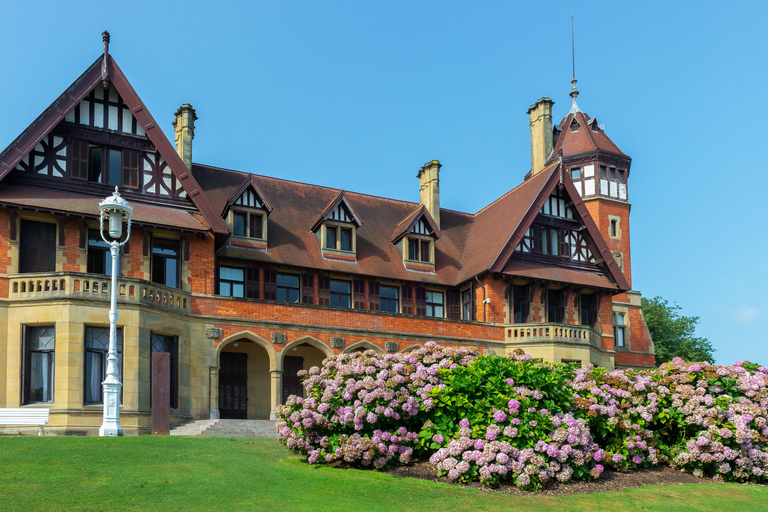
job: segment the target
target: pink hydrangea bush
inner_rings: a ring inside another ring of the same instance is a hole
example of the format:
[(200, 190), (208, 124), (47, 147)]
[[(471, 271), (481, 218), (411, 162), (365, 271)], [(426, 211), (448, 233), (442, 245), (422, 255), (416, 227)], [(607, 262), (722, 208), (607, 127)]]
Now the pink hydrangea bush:
[(424, 422), (423, 415), (435, 406), (428, 392), (443, 383), (440, 371), (471, 364), (479, 352), (463, 347), (439, 347), (431, 341), (425, 347), (406, 354), (402, 353), (379, 355), (372, 350), (341, 355), (324, 360), (322, 368), (314, 367), (308, 372), (301, 372), (306, 398), (291, 396), (284, 406), (278, 407), (277, 426), (280, 440), (294, 452), (306, 454), (310, 463), (329, 463), (339, 461), (366, 467), (382, 468), (392, 463), (407, 464), (419, 446), (419, 432)]
[(432, 344), (409, 354), (378, 355), (371, 351), (337, 356), (304, 374), (305, 398), (293, 397), (277, 411), (280, 440), (295, 452), (306, 454), (310, 463), (344, 462), (359, 466), (381, 468), (392, 464), (407, 464), (415, 457), (427, 457), (438, 473), (459, 482), (480, 481), (492, 486), (504, 480), (533, 491), (548, 482), (598, 478), (607, 466), (621, 471), (667, 463), (698, 475), (724, 480), (765, 482), (768, 469), (768, 393), (766, 386), (767, 369), (747, 362), (721, 367), (704, 363), (686, 363), (678, 359), (651, 371), (607, 370), (595, 367), (535, 362), (521, 351), (506, 357), (484, 356), (465, 348), (444, 348)]

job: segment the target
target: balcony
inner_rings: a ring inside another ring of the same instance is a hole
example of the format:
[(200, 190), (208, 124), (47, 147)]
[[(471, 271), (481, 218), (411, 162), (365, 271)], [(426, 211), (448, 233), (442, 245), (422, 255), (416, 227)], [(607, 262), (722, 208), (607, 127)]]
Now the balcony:
[(600, 347), (601, 343), (601, 335), (591, 327), (585, 326), (556, 323), (538, 323), (536, 324), (509, 324), (505, 326), (505, 339), (509, 342), (558, 342), (575, 343)]
[[(72, 299), (102, 300), (108, 303), (110, 299), (111, 278), (108, 276), (74, 272), (55, 272), (51, 273), (18, 274), (9, 277), (9, 300), (32, 300), (65, 298)], [(117, 301), (145, 305), (180, 313), (190, 313), (190, 294), (177, 289), (134, 278), (118, 277)]]

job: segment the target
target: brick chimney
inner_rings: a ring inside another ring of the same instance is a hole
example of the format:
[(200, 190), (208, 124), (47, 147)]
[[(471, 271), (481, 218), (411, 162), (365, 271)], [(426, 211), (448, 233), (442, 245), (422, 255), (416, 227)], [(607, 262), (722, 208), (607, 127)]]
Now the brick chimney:
[(554, 103), (549, 97), (543, 97), (531, 106), (527, 112), (530, 117), (531, 159), (531, 177), (544, 169), (546, 161), (553, 148), (552, 117), (552, 107)]
[(439, 189), (439, 173), (441, 166), (438, 160), (434, 160), (425, 164), (419, 171), (417, 176), (420, 183), (420, 203), (424, 204), (438, 227), (440, 227), (440, 212)]
[(184, 103), (175, 113), (176, 120), (172, 123), (175, 129), (175, 142), (178, 153), (187, 168), (191, 170), (192, 162), (192, 141), (194, 138), (194, 123), (197, 118), (195, 110), (189, 103)]

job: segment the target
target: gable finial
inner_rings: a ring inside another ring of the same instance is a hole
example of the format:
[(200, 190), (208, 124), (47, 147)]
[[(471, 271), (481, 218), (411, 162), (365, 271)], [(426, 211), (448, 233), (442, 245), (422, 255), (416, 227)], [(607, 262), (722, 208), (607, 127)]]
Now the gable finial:
[(109, 89), (110, 80), (108, 68), (107, 58), (109, 54), (109, 50), (110, 36), (109, 32), (105, 30), (102, 34), (103, 41), (104, 45), (104, 49), (102, 65), (102, 83), (105, 90)]
[(579, 94), (579, 92), (576, 86), (577, 81), (575, 77), (575, 54), (574, 31), (574, 16), (572, 12), (571, 16), (572, 26), (572, 63), (573, 77), (571, 82), (572, 84), (572, 89), (569, 94), (572, 99), (572, 107), (569, 113), (581, 112), (577, 104), (576, 99)]

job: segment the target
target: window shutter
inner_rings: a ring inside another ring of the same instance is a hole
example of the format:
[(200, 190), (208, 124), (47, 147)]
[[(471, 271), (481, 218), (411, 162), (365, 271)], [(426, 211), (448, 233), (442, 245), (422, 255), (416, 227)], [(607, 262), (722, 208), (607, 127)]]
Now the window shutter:
[(318, 276), (318, 301), (319, 305), (326, 306), (330, 306), (330, 276)]
[(401, 287), (402, 295), (402, 301), (401, 308), (403, 314), (408, 314), (413, 315), (413, 287), (409, 285), (405, 285)]
[(417, 315), (426, 316), (426, 289), (421, 287), (415, 287), (415, 309), (416, 307), (415, 314)]
[(245, 294), (246, 298), (250, 298), (259, 299), (259, 290), (260, 286), (259, 279), (259, 268), (255, 267), (247, 267), (246, 271)]
[(122, 149), (122, 185), (129, 188), (139, 188), (139, 152), (135, 150)]
[(543, 235), (542, 230), (542, 226), (535, 224), (532, 226), (533, 236), (533, 252), (541, 254), (542, 250), (542, 239)]
[(250, 214), (250, 237), (253, 238), (262, 239), (263, 235), (262, 218), (260, 214)]
[(430, 249), (430, 245), (429, 241), (422, 240), (420, 243), (420, 260), (423, 262), (430, 262), (431, 260)]
[(276, 270), (272, 269), (264, 269), (264, 299), (271, 300), (276, 300)]
[(302, 291), (301, 289), (302, 296), (301, 300), (303, 304), (314, 304), (314, 274), (302, 274)]
[(89, 144), (86, 142), (78, 140), (72, 140), (72, 149), (71, 168), (70, 170), (72, 179), (87, 180), (88, 178), (88, 156)]
[(365, 280), (354, 280), (353, 285), (354, 297), (353, 297), (355, 309), (365, 309)]
[(380, 284), (377, 282), (369, 282), (369, 309), (373, 311), (380, 311)]
[(446, 295), (448, 314), (448, 319), (460, 319), (461, 315), (461, 306), (460, 295), (459, 291), (455, 290), (449, 290)]
[(558, 311), (557, 310), (558, 322), (565, 322), (565, 315), (566, 303), (565, 294), (562, 290), (559, 294), (559, 299), (557, 307)]

